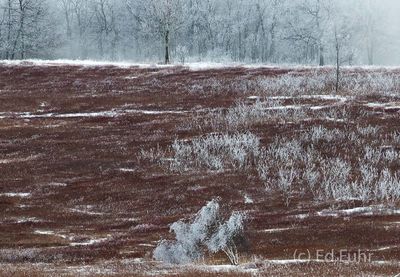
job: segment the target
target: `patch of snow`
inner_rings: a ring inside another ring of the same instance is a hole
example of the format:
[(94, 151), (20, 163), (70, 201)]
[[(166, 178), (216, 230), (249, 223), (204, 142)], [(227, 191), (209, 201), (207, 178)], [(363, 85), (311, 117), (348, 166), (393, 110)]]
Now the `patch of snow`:
[(313, 106), (309, 108), (312, 110), (320, 110), (329, 108), (333, 107), (330, 105), (323, 105), (319, 106)]
[(52, 182), (48, 184), (48, 186), (59, 187), (65, 187), (68, 185), (65, 183)]
[(0, 196), (11, 197), (27, 198), (31, 196), (31, 193), (0, 193)]
[(344, 96), (334, 95), (301, 95), (303, 96), (299, 96), (299, 98), (308, 99), (313, 99), (330, 100), (336, 100), (342, 102), (346, 102), (348, 98)]
[(36, 230), (35, 229), (34, 234), (45, 235), (53, 235), (55, 234), (54, 231), (46, 230)]
[(156, 225), (150, 224), (140, 224), (132, 228), (132, 230), (139, 231), (146, 231), (157, 227)]
[(324, 120), (334, 122), (344, 123), (346, 121), (343, 119), (339, 119), (327, 117), (325, 118), (324, 119)]
[(147, 115), (154, 115), (171, 114), (180, 114), (187, 113), (187, 111), (175, 111), (169, 110), (161, 111), (143, 110), (127, 110), (124, 112), (129, 113), (139, 113)]
[(386, 106), (388, 104), (382, 103), (368, 103), (364, 105), (364, 106), (372, 108), (382, 108)]
[(103, 267), (98, 265), (95, 266), (91, 265), (80, 265), (78, 266), (68, 266), (67, 265), (65, 274), (70, 274), (73, 272), (78, 274), (74, 274), (71, 276), (85, 276), (102, 275), (100, 276), (109, 275), (115, 275), (115, 273), (114, 269), (111, 269)]
[(150, 244), (146, 244), (142, 243), (144, 244), (138, 244), (138, 246), (147, 247), (153, 247), (156, 245)]
[(86, 209), (82, 210), (84, 209), (72, 208), (69, 210), (76, 213), (78, 213), (90, 215), (104, 215), (104, 213), (100, 212), (94, 212), (87, 210), (92, 208), (91, 206), (87, 206)]
[[(348, 99), (348, 97), (336, 95), (299, 95), (297, 96), (276, 96), (268, 97), (268, 99), (275, 100), (281, 100), (300, 99), (311, 99), (330, 100), (334, 100), (342, 102), (346, 102)], [(253, 97), (259, 97), (257, 96), (250, 96)], [(256, 99), (258, 98), (253, 98)]]
[(39, 219), (34, 217), (22, 217), (24, 218), (20, 218), (16, 220), (16, 223), (20, 224), (21, 223), (36, 223), (41, 222), (43, 221)]
[(53, 232), (55, 231), (47, 230), (35, 230), (34, 233), (35, 234), (41, 235), (54, 236), (60, 237), (65, 239), (69, 238), (65, 235), (60, 234)]
[(266, 110), (278, 110), (295, 109), (301, 109), (307, 107), (306, 105), (288, 105), (284, 106), (280, 106), (270, 107), (266, 108)]
[(7, 118), (11, 119), (18, 118), (23, 119), (54, 118), (58, 119), (79, 118), (89, 118), (106, 117), (110, 117), (110, 118), (114, 117), (123, 116), (129, 114), (140, 114), (151, 115), (174, 114), (180, 114), (187, 113), (187, 111), (173, 111), (167, 110), (165, 111), (147, 110), (129, 109), (131, 110), (114, 110), (97, 112), (75, 113), (67, 113), (61, 114), (51, 113), (39, 114), (35, 114), (28, 112), (6, 112), (0, 113), (2, 120)]
[(268, 110), (281, 110), (292, 109), (294, 110), (303, 109), (320, 110), (325, 109), (332, 108), (332, 105), (310, 106), (312, 105), (304, 104), (306, 105), (289, 105), (279, 106), (269, 107), (265, 109)]
[(126, 168), (120, 168), (119, 170), (122, 172), (135, 172), (135, 170), (134, 169)]
[(93, 239), (88, 240), (90, 241), (80, 242), (70, 243), (70, 246), (87, 246), (96, 244), (104, 242), (108, 240), (109, 238), (109, 236), (105, 238)]
[(400, 245), (393, 245), (395, 246), (391, 246), (379, 248), (374, 250), (375, 251), (383, 251), (395, 249), (400, 248)]
[(318, 212), (317, 213), (318, 216), (326, 216), (337, 217), (343, 215), (345, 216), (358, 215), (368, 216), (373, 215), (399, 215), (400, 213), (400, 209), (386, 208), (383, 206), (369, 206), (367, 207), (360, 207), (348, 209), (331, 211), (333, 210), (325, 210)]
[(42, 155), (31, 155), (31, 156), (23, 158), (19, 158), (5, 159), (0, 159), (0, 164), (16, 163), (21, 162), (25, 162), (30, 161), (36, 159)]
[(305, 260), (297, 259), (292, 259), (288, 260), (267, 260), (266, 262), (270, 264), (282, 265), (295, 264), (302, 264), (307, 263), (307, 264), (311, 262), (324, 262), (323, 260), (313, 259), (303, 259)]
[(198, 191), (203, 189), (206, 188), (200, 185), (195, 185), (193, 186), (188, 188), (188, 190), (194, 191)]
[(370, 108), (381, 108), (387, 110), (396, 109), (400, 109), (400, 106), (398, 102), (396, 103), (377, 103), (371, 102), (363, 105)]
[[(399, 261), (373, 261), (370, 263), (374, 264), (383, 265), (396, 265), (396, 267), (399, 263)], [(400, 274), (396, 275), (393, 277), (397, 277), (400, 276)]]
[(206, 272), (224, 273), (233, 272), (250, 273), (254, 273), (258, 271), (258, 269), (251, 265), (250, 266), (245, 264), (244, 265), (240, 265), (236, 266), (232, 265), (192, 265), (184, 266), (183, 269), (186, 269), (190, 271), (194, 269), (195, 270)]
[(300, 219), (304, 219), (309, 218), (310, 215), (308, 214), (300, 214), (293, 216), (293, 218)]
[(273, 97), (268, 97), (268, 99), (275, 100), (287, 100), (295, 98), (294, 96), (271, 96)]
[(154, 66), (155, 67), (158, 65), (152, 65), (138, 64), (123, 62), (96, 61), (90, 60), (65, 60), (61, 59), (53, 60), (47, 60), (29, 59), (27, 60), (4, 60), (0, 61), (1, 64), (22, 66), (26, 65), (45, 66), (60, 66), (67, 65), (78, 66), (91, 67), (110, 66), (114, 66), (123, 68), (136, 67), (141, 66), (146, 67), (146, 66), (150, 67)]
[(275, 228), (273, 229), (266, 229), (261, 231), (261, 232), (266, 233), (274, 233), (286, 231), (294, 229), (295, 228)]

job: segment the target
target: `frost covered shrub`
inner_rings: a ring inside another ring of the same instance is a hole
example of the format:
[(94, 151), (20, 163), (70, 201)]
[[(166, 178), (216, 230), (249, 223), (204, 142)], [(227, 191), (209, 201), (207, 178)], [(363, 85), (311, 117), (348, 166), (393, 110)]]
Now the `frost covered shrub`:
[(398, 132), (393, 132), (391, 135), (391, 139), (393, 143), (400, 144), (400, 133)]
[(303, 173), (302, 177), (308, 187), (309, 191), (313, 194), (314, 197), (317, 197), (317, 192), (318, 188), (317, 186), (321, 177), (321, 173), (317, 170), (317, 167), (313, 164), (308, 164), (306, 167), (306, 168)]
[(238, 102), (236, 105), (225, 110), (209, 111), (206, 115), (199, 119), (199, 121), (203, 121), (203, 125), (207, 126), (215, 131), (233, 131), (244, 130), (257, 124), (266, 123), (274, 123), (297, 122), (304, 119), (309, 118), (308, 113), (311, 111), (305, 106), (283, 105), (281, 100), (274, 99), (258, 100), (251, 104), (243, 102)]
[(209, 231), (216, 223), (219, 210), (219, 205), (216, 200), (211, 201), (197, 213), (192, 223), (187, 223), (180, 221), (173, 223), (170, 228), (170, 231), (175, 233), (176, 241), (168, 241), (162, 240), (154, 251), (154, 258), (165, 262), (177, 264), (185, 263), (189, 263), (202, 257), (203, 253), (202, 246), (209, 235)]
[[(355, 130), (328, 129), (322, 126), (316, 126), (309, 129), (298, 136), (289, 140), (284, 137), (278, 137), (266, 148), (261, 148), (256, 167), (259, 179), (263, 182), (267, 191), (274, 189), (283, 196), (285, 206), (289, 204), (292, 196), (297, 190), (301, 193), (309, 192), (315, 200), (332, 202), (337, 201), (359, 200), (364, 203), (371, 202), (377, 202), (396, 203), (400, 202), (400, 174), (393, 169), (398, 168), (398, 162), (400, 158), (400, 152), (390, 144), (396, 144), (397, 135), (393, 133), (384, 139), (379, 133), (379, 128), (372, 126), (361, 127), (357, 125)], [(347, 153), (342, 149), (349, 149), (353, 152)]]
[(274, 95), (283, 95), (290, 96), (306, 94), (319, 94), (322, 92), (330, 93), (333, 92), (333, 85), (335, 81), (333, 72), (320, 72), (319, 70), (315, 70), (309, 74), (300, 74), (297, 72), (287, 74), (276, 77), (272, 77), (268, 78), (258, 79), (259, 86), (263, 88), (264, 92)]
[(400, 199), (400, 179), (398, 175), (396, 174), (391, 174), (389, 170), (385, 169), (386, 170), (383, 170), (374, 190), (374, 195), (376, 199), (389, 202), (398, 202)]
[(334, 141), (336, 140), (340, 140), (346, 138), (346, 134), (340, 130), (336, 129), (328, 129), (322, 126), (315, 126), (317, 127), (312, 127), (311, 130), (302, 136), (302, 140), (305, 141), (311, 140), (313, 143), (317, 143), (320, 141), (324, 141), (329, 143)]
[(187, 88), (189, 93), (204, 93), (216, 95), (224, 95), (228, 94), (247, 95), (247, 94), (257, 92), (261, 90), (258, 82), (254, 80), (249, 79), (237, 78), (226, 79), (214, 78), (209, 78), (202, 80), (196, 80), (193, 83), (189, 84)]
[(294, 182), (297, 177), (297, 173), (295, 168), (291, 167), (290, 169), (280, 169), (278, 173), (277, 187), (278, 189), (281, 193), (284, 199), (284, 202), (287, 207), (289, 206), (290, 202), (293, 193), (294, 187), (293, 189)]
[(303, 156), (304, 152), (303, 149), (299, 141), (295, 140), (285, 141), (278, 140), (273, 143), (270, 146), (267, 150), (267, 155), (273, 159), (284, 163), (293, 162), (300, 160), (305, 156)]
[(321, 200), (348, 200), (352, 198), (351, 192), (350, 188), (349, 177), (351, 170), (351, 165), (347, 162), (340, 158), (325, 160), (322, 166), (323, 177), (322, 178), (321, 189), (318, 196)]
[(160, 162), (165, 155), (165, 153), (163, 149), (158, 145), (156, 146), (158, 147), (147, 149), (140, 149), (140, 150), (137, 155), (137, 158), (138, 162), (148, 161), (153, 163), (158, 162)]
[(225, 253), (229, 260), (232, 265), (239, 265), (239, 257), (237, 247), (235, 242), (235, 238), (239, 236), (243, 231), (244, 226), (243, 225), (244, 217), (243, 213), (238, 212), (234, 212), (228, 220), (224, 223), (219, 225), (219, 226), (212, 235), (210, 239), (206, 242), (208, 250), (214, 253), (221, 251)]
[(242, 134), (236, 134), (232, 135), (228, 134), (212, 134), (189, 141), (177, 140), (173, 143), (172, 148), (174, 155), (173, 160), (171, 163), (171, 169), (180, 172), (198, 168), (205, 168), (211, 170), (220, 171), (227, 168), (236, 169), (245, 169), (252, 165), (259, 153), (260, 141), (258, 137), (251, 133), (246, 133)]
[(259, 178), (263, 181), (267, 190), (276, 189), (283, 197), (285, 205), (289, 206), (295, 187), (294, 188), (295, 183), (300, 177), (300, 171), (299, 167), (306, 157), (305, 152), (299, 140), (291, 140), (287, 141), (275, 140), (267, 149), (263, 149), (260, 154), (257, 163), (257, 170)]
[(153, 254), (154, 258), (164, 262), (176, 264), (183, 264), (193, 262), (203, 257), (206, 250), (215, 253), (222, 251), (226, 254), (232, 264), (237, 265), (239, 262), (237, 249), (235, 240), (242, 235), (245, 217), (243, 213), (233, 212), (229, 219), (224, 222), (220, 214), (220, 206), (217, 200), (212, 200), (197, 213), (192, 221), (188, 223), (181, 221), (176, 222), (171, 225), (170, 231), (175, 233), (175, 241), (168, 241), (164, 240), (160, 241)]
[(358, 133), (359, 133), (364, 137), (377, 135), (378, 132), (380, 128), (369, 125), (370, 126), (364, 127), (358, 126), (357, 129)]
[(364, 154), (363, 159), (374, 165), (378, 164), (382, 158), (382, 154), (380, 150), (378, 149), (373, 148), (369, 146), (365, 146), (364, 150)]
[[(293, 72), (276, 77), (259, 78), (257, 81), (259, 86), (264, 94), (273, 95), (282, 95), (291, 96), (309, 94), (334, 94), (335, 74), (333, 70), (323, 71), (319, 70), (315, 70), (310, 73), (304, 74), (297, 72)], [(383, 95), (391, 95), (396, 94), (400, 89), (400, 82), (395, 73), (383, 72), (373, 72), (369, 71), (353, 72), (344, 69), (341, 76), (341, 91), (353, 95), (364, 95), (373, 93)]]
[(353, 74), (343, 74), (341, 82), (342, 89), (347, 91), (356, 95), (362, 95), (374, 93), (374, 94), (387, 95), (397, 94), (400, 89), (400, 82), (396, 74), (391, 74), (387, 72), (373, 72), (367, 71)]
[[(331, 94), (335, 94), (335, 73), (333, 69), (326, 69), (318, 70), (319, 69), (305, 72), (294, 71), (277, 76), (263, 77), (252, 79), (235, 78), (223, 80), (214, 78), (197, 81), (190, 85), (200, 89), (195, 91), (207, 92), (214, 94), (221, 94), (234, 93), (244, 95), (262, 95), (289, 96), (310, 95)], [(341, 87), (340, 92), (356, 96), (373, 94), (386, 95), (396, 95), (400, 89), (400, 81), (397, 74), (385, 71), (379, 72), (365, 71), (361, 69), (358, 73), (344, 68), (341, 75)]]
[(262, 151), (259, 157), (259, 159), (257, 163), (257, 171), (260, 178), (263, 182), (267, 182), (268, 180), (269, 175), (270, 171), (270, 164), (269, 158), (266, 153), (265, 151)]

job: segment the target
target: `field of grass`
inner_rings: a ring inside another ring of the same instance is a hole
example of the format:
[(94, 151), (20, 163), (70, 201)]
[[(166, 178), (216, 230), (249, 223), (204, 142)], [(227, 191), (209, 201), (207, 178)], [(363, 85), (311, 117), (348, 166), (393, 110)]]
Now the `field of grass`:
[[(182, 66), (160, 67), (47, 64), (24, 63), (0, 64), (0, 260), (0, 276), (144, 276), (150, 275), (209, 276), (395, 276), (400, 273), (400, 77), (400, 68), (343, 68), (339, 93), (334, 93), (335, 71), (330, 67), (316, 68), (231, 67), (196, 69)], [(219, 198), (224, 215), (237, 210), (246, 214), (244, 238), (238, 246), (240, 265), (233, 267), (222, 253), (208, 254), (191, 264), (173, 265), (153, 260), (153, 251), (161, 239), (174, 239), (168, 228), (179, 219), (188, 220), (209, 201)], [(341, 251), (357, 258), (364, 254), (371, 259), (361, 261), (341, 258)]]

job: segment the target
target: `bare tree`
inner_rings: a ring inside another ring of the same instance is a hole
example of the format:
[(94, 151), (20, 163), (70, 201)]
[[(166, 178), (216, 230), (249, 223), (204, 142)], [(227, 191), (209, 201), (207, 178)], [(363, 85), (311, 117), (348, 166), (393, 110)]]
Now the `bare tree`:
[(77, 33), (78, 39), (77, 37), (78, 43), (79, 57), (85, 59), (88, 55), (88, 33), (89, 27), (91, 23), (93, 15), (90, 13), (89, 4), (89, 0), (71, 0), (72, 10), (75, 20), (76, 20), (75, 25), (75, 32)]
[(342, 5), (338, 5), (331, 8), (330, 12), (331, 16), (331, 22), (335, 57), (336, 70), (335, 92), (338, 93), (340, 88), (340, 74), (341, 64), (346, 58), (346, 56), (352, 56), (351, 39), (357, 31), (353, 26), (355, 26), (354, 22), (358, 20), (354, 15), (348, 13), (346, 3), (342, 1)]
[[(164, 63), (169, 64), (171, 59), (170, 56), (171, 36), (181, 28), (183, 23), (183, 15), (182, 11), (184, 4), (184, 2), (180, 0), (150, 0), (137, 5), (135, 10), (131, 5), (130, 11), (134, 13), (134, 16), (141, 27), (151, 31), (162, 38), (164, 51)], [(128, 1), (128, 5), (132, 4)]]
[(308, 51), (311, 50), (311, 56), (317, 57), (317, 61), (320, 66), (325, 65), (325, 44), (324, 37), (329, 19), (329, 2), (322, 0), (302, 0), (295, 3), (295, 8), (299, 14), (288, 21), (290, 30), (289, 34), (286, 38), (292, 41), (300, 42), (305, 45), (306, 55), (308, 55)]
[(170, 63), (172, 59), (171, 55), (181, 55), (185, 51), (185, 59), (200, 60), (259, 62), (277, 62), (326, 65), (337, 63), (333, 29), (331, 7), (346, 6), (339, 13), (352, 12), (352, 17), (363, 19), (350, 22), (353, 36), (346, 47), (339, 47), (342, 62), (374, 64), (383, 60), (393, 62), (397, 55), (398, 43), (394, 8), (398, 6), (397, 0), (387, 0), (384, 4), (377, 0), (354, 0), (350, 1), (336, 0), (190, 0), (77, 0), (0, 0), (0, 56), (7, 59), (39, 57), (51, 58), (57, 47), (56, 57), (112, 59), (135, 59), (139, 61), (153, 61), (160, 58), (165, 63)]
[[(11, 59), (19, 58), (23, 59), (28, 55), (40, 55), (37, 53), (47, 50), (49, 55), (51, 50), (51, 45), (54, 45), (54, 40), (50, 39), (55, 35), (54, 29), (51, 28), (51, 24), (48, 20), (46, 9), (46, 4), (45, 0), (8, 0), (6, 8), (7, 12), (7, 34), (6, 39), (7, 43), (5, 57)], [(46, 50), (41, 46), (49, 46)]]

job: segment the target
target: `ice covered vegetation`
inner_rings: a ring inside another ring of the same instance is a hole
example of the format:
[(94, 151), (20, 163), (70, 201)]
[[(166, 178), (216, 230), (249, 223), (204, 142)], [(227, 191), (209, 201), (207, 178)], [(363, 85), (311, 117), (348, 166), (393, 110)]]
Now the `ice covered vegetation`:
[(206, 204), (188, 223), (181, 220), (176, 222), (171, 225), (170, 229), (175, 235), (175, 241), (161, 240), (153, 254), (155, 259), (169, 263), (178, 264), (190, 263), (200, 259), (207, 253), (216, 253), (221, 252), (225, 253), (231, 264), (234, 265), (239, 265), (239, 255), (236, 243), (243, 235), (244, 224), (245, 218), (245, 214), (240, 212), (233, 212), (229, 218), (225, 221), (221, 214), (219, 201), (214, 199)]

